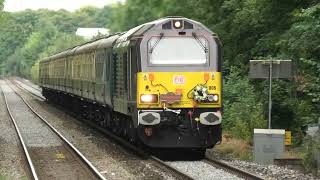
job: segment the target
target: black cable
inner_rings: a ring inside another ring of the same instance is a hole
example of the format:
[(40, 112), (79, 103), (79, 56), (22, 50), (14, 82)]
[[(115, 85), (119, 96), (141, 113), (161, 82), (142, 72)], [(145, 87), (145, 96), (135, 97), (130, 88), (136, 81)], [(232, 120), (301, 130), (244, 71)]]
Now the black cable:
[(154, 85), (152, 80), (151, 83), (152, 86), (160, 86), (166, 90), (168, 93), (169, 91), (164, 85), (160, 84), (156, 84)]

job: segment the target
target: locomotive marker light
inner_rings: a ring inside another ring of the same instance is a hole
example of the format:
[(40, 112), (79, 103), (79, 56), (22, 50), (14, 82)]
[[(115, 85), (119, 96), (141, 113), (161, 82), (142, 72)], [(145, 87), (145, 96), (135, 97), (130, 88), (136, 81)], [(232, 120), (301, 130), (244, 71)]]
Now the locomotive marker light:
[(211, 102), (218, 102), (219, 98), (220, 97), (216, 94), (209, 94), (207, 97), (208, 101)]
[(271, 129), (271, 122), (272, 102), (272, 79), (275, 78), (280, 79), (278, 78), (287, 79), (291, 79), (292, 77), (292, 60), (277, 60), (271, 59), (269, 60), (250, 60), (250, 68), (249, 77), (253, 79), (269, 79), (269, 105), (268, 110), (269, 108), (268, 117), (268, 128)]
[(204, 73), (204, 80), (207, 81), (210, 79), (209, 74), (210, 73)]

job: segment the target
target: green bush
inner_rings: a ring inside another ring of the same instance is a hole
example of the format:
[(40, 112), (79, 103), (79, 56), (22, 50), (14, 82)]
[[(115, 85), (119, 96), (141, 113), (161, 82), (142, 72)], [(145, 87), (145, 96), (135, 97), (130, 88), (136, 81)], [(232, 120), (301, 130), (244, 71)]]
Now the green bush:
[(255, 93), (254, 88), (250, 83), (248, 78), (240, 75), (240, 70), (232, 66), (230, 73), (226, 78), (223, 88), (224, 114), (224, 118), (223, 123), (225, 130), (229, 131), (234, 137), (244, 139), (248, 141), (252, 141), (253, 129), (256, 128), (267, 128), (267, 121), (263, 117), (263, 105), (261, 101)]
[(316, 175), (319, 175), (318, 171), (320, 170), (319, 163), (320, 165), (320, 132), (319, 129), (315, 136), (308, 136), (305, 138), (304, 145), (304, 157), (303, 155), (305, 169), (309, 172), (311, 172)]

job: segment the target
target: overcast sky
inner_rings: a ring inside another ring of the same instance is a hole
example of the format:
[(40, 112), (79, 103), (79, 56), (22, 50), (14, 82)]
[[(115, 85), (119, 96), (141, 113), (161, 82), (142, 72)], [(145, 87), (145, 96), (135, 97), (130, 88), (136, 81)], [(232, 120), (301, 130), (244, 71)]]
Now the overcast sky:
[(31, 9), (36, 10), (36, 9), (45, 8), (53, 10), (65, 9), (69, 11), (73, 11), (80, 8), (81, 7), (90, 5), (91, 6), (102, 7), (107, 4), (115, 3), (119, 1), (123, 2), (126, 0), (5, 0), (4, 6), (4, 10), (7, 11), (12, 12), (19, 11), (27, 9)]

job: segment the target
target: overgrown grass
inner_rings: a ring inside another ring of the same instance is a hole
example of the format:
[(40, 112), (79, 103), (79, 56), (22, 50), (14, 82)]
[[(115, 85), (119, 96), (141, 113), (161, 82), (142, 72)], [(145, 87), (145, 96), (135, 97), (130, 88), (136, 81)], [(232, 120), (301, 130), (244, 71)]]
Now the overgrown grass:
[(215, 148), (220, 154), (231, 157), (232, 158), (243, 160), (252, 160), (252, 149), (249, 144), (249, 143), (244, 140), (240, 139), (233, 138), (232, 136), (228, 134), (224, 134), (223, 137), (222, 143), (221, 144), (216, 146)]
[(301, 150), (290, 149), (286, 149), (286, 151), (284, 153), (283, 158), (303, 158), (303, 154), (300, 152)]
[(308, 173), (309, 172), (310, 172), (316, 176), (320, 176), (320, 135), (320, 131), (318, 131), (316, 135), (312, 137), (311, 136), (307, 136), (304, 141), (303, 148), (304, 146), (303, 155), (303, 162), (304, 166)]
[[(229, 134), (224, 134), (223, 137), (222, 143), (219, 145), (215, 146), (215, 150), (220, 154), (226, 157), (230, 157), (230, 158), (243, 160), (252, 161), (253, 159), (253, 143), (242, 139), (236, 138)], [(301, 158), (305, 155), (300, 151), (302, 150), (287, 149), (284, 153), (284, 158)]]

